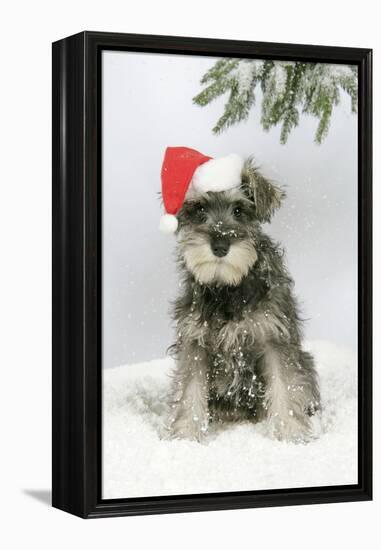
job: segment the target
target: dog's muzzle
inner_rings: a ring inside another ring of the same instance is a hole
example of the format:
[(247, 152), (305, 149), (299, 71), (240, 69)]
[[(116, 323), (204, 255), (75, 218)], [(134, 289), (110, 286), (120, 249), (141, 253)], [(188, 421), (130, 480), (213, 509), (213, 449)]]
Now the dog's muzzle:
[(211, 241), (211, 247), (212, 251), (215, 256), (220, 258), (226, 256), (228, 252), (230, 247), (230, 243), (228, 239), (223, 237), (219, 237), (217, 238), (213, 238)]

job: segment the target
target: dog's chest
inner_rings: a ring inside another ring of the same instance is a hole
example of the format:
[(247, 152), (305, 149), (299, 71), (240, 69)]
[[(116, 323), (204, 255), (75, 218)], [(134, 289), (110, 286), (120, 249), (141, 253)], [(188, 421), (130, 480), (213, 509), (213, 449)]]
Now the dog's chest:
[(220, 330), (223, 325), (229, 322), (240, 322), (249, 309), (254, 311), (261, 300), (265, 295), (268, 289), (262, 280), (248, 279), (237, 287), (222, 287), (212, 288), (195, 285), (193, 291), (192, 309), (197, 310), (197, 314), (200, 322), (209, 327), (210, 331)]

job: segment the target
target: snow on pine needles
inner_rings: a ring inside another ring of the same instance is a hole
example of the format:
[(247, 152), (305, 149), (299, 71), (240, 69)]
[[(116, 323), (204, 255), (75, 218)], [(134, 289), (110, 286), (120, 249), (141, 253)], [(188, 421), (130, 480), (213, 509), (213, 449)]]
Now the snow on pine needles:
[(351, 484), (357, 483), (357, 367), (355, 354), (325, 340), (304, 345), (315, 355), (321, 385), (323, 412), (320, 418), (313, 419), (317, 438), (306, 446), (274, 441), (267, 436), (265, 421), (259, 424), (243, 423), (227, 425), (209, 434), (203, 444), (190, 441), (161, 439), (160, 434), (166, 417), (172, 360), (168, 358), (105, 370), (103, 376), (103, 498), (122, 498), (142, 496), (215, 492)]

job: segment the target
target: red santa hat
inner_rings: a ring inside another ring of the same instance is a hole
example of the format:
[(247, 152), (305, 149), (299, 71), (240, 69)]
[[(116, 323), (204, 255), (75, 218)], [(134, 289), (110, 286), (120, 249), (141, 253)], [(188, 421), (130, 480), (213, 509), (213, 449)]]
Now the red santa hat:
[(168, 147), (165, 152), (161, 173), (162, 189), (162, 196), (166, 213), (160, 219), (160, 230), (165, 233), (173, 233), (177, 230), (178, 222), (176, 215), (181, 208), (187, 195), (191, 193), (203, 193), (209, 191), (219, 192), (237, 187), (241, 184), (241, 173), (243, 165), (243, 159), (236, 154), (232, 154), (214, 159), (190, 148), (184, 147)]

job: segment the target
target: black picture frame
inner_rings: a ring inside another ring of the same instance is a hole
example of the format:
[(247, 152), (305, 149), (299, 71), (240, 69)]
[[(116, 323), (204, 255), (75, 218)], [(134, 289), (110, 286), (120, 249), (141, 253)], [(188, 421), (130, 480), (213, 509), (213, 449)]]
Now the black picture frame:
[[(372, 186), (372, 50), (367, 49), (144, 35), (92, 32), (83, 32), (53, 43), (53, 206), (53, 506), (84, 518), (290, 505), (368, 500), (372, 498)], [(101, 392), (101, 196), (101, 52), (105, 50), (180, 54), (340, 63), (357, 65), (359, 81), (358, 126), (358, 432), (358, 485), (351, 485), (259, 491), (101, 500), (101, 417), (102, 413)]]

